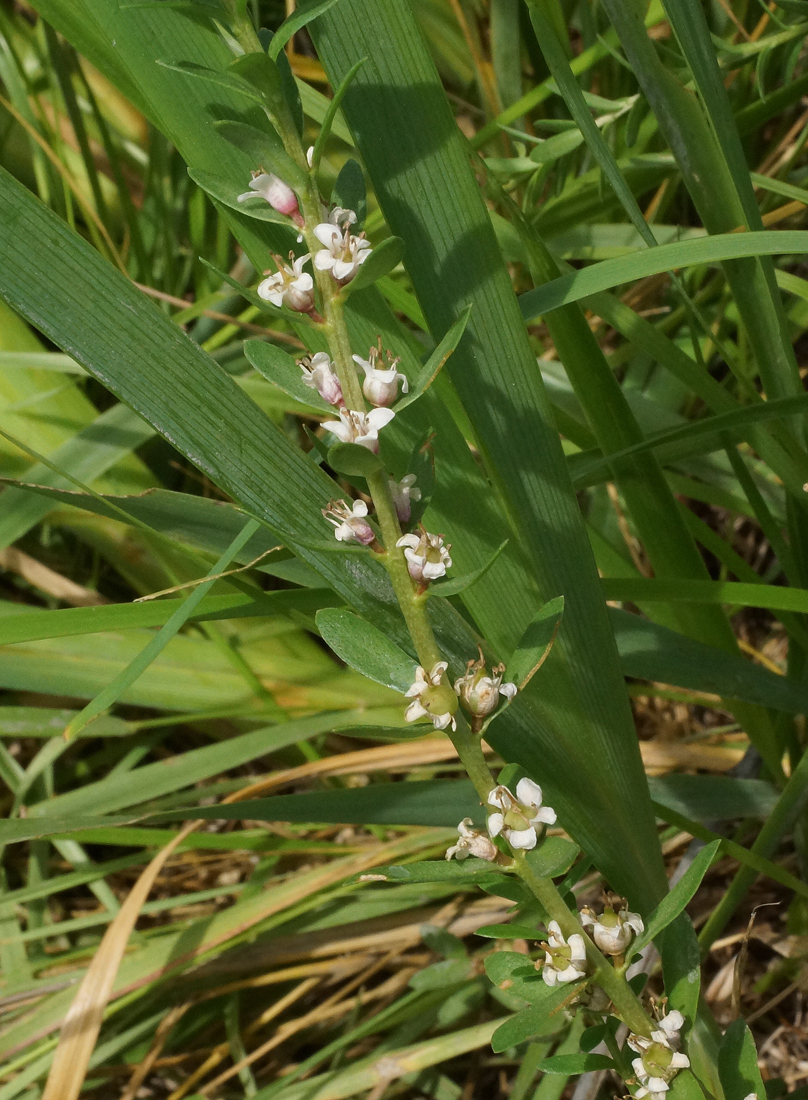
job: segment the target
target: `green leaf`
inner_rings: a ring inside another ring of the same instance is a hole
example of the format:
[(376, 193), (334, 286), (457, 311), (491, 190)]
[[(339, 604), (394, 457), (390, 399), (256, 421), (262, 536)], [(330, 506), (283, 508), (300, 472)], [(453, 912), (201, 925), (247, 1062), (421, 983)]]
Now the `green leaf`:
[(775, 673), (736, 654), (727, 653), (634, 614), (617, 608), (610, 608), (609, 612), (624, 674), (629, 677), (678, 686), (757, 704), (790, 713), (805, 713), (808, 706), (808, 692), (792, 679)]
[[(182, 597), (137, 603), (119, 604), (52, 610), (38, 610), (0, 617), (0, 645), (102, 632), (163, 626), (187, 602)], [(282, 591), (254, 596), (242, 593), (220, 596), (205, 596), (188, 612), (188, 621), (209, 621), (261, 616), (274, 616), (291, 610), (310, 613), (328, 605), (333, 598), (326, 590)]]
[(508, 540), (505, 540), (482, 566), (470, 573), (443, 581), (439, 581), (431, 584), (428, 590), (429, 595), (446, 597), (456, 595), (474, 586), (488, 571), (508, 544)]
[(389, 236), (382, 243), (371, 250), (367, 260), (362, 263), (356, 275), (344, 288), (344, 292), (350, 293), (370, 286), (379, 279), (389, 274), (402, 260), (404, 253), (404, 243), (400, 237)]
[(718, 1057), (719, 1076), (726, 1100), (744, 1100), (749, 1094), (753, 1094), (760, 1100), (765, 1100), (766, 1092), (758, 1066), (758, 1057), (754, 1039), (744, 1019), (737, 1019), (728, 1028), (721, 1042)]
[(698, 1013), (701, 984), (701, 950), (692, 922), (686, 913), (682, 913), (666, 928), (658, 944), (662, 958), (664, 985), (670, 1008), (680, 1011), (690, 1024), (695, 1021)]
[(472, 308), (468, 306), (463, 311), (459, 319), (455, 322), (430, 356), (410, 388), (410, 392), (402, 397), (396, 404), (395, 409), (399, 412), (415, 401), (432, 385), (442, 368), (457, 346), (461, 339), (468, 323)]
[(500, 1053), (529, 1039), (552, 1035), (558, 1032), (566, 1023), (563, 1008), (573, 1000), (582, 987), (584, 982), (553, 987), (548, 987), (540, 980), (544, 992), (538, 993), (536, 1002), (518, 1013), (497, 1029), (490, 1042), (494, 1053)]
[(716, 262), (741, 257), (808, 253), (808, 231), (781, 230), (720, 234), (663, 245), (602, 262), (564, 276), (520, 296), (519, 303), (525, 320), (530, 321), (553, 310), (566, 303), (578, 301), (592, 294), (683, 266)]
[(631, 949), (633, 954), (637, 954), (648, 944), (654, 941), (683, 911), (694, 895), (714, 860), (721, 845), (721, 840), (715, 840), (706, 845), (698, 854), (681, 878), (660, 903), (645, 923), (645, 930), (634, 942)]
[(687, 601), (699, 603), (719, 603), (785, 611), (808, 612), (808, 589), (779, 587), (771, 585), (720, 581), (651, 579), (643, 578), (603, 578), (602, 585), (605, 599), (623, 602), (660, 602)]
[(425, 883), (444, 882), (473, 885), (496, 874), (501, 870), (485, 860), (470, 857), (464, 860), (448, 860), (426, 861), (399, 866), (380, 867), (374, 870), (373, 875), (382, 875), (390, 882)]
[(390, 640), (376, 627), (349, 611), (337, 608), (329, 608), (317, 613), (316, 620), (318, 629), (324, 641), (346, 664), (376, 682), (392, 688), (403, 693), (411, 687), (415, 680), (416, 662)]
[(264, 377), (300, 403), (333, 415), (335, 410), (326, 403), (316, 390), (305, 385), (300, 367), (295, 359), (275, 345), (262, 340), (252, 339), (244, 342), (243, 349), (248, 362)]
[[(56, 473), (52, 467), (56, 466), (80, 480), (91, 483), (110, 469), (122, 458), (154, 436), (154, 429), (130, 409), (121, 403), (107, 410), (48, 456), (48, 465), (40, 461), (26, 471), (26, 478), (41, 484), (63, 487), (72, 487), (72, 481)], [(52, 505), (46, 500), (31, 493), (20, 487), (8, 487), (0, 498), (0, 547), (6, 547), (21, 537), (52, 510)]]
[(215, 70), (194, 62), (158, 60), (157, 64), (182, 74), (209, 82), (265, 106), (265, 98), (251, 83), (232, 72)]
[(513, 940), (518, 939), (525, 939), (531, 941), (536, 941), (545, 938), (544, 934), (536, 927), (515, 923), (486, 925), (476, 930), (475, 935), (486, 938)]
[(465, 981), (472, 976), (473, 962), (467, 958), (449, 958), (433, 964), (416, 973), (410, 980), (409, 984), (412, 989), (421, 990), (443, 989)]
[[(226, 120), (220, 120), (213, 123), (216, 131), (231, 144), (248, 155), (255, 165), (275, 174), (296, 191), (301, 192), (308, 188), (308, 174), (289, 156), (276, 132), (272, 130), (261, 130), (255, 127), (241, 122)], [(248, 190), (249, 180), (245, 180), (244, 193)], [(246, 209), (246, 203), (241, 207)]]
[(539, 1064), (539, 1070), (545, 1073), (556, 1074), (561, 1074), (568, 1077), (584, 1073), (616, 1069), (615, 1064), (612, 1059), (603, 1055), (588, 1053), (579, 1053), (577, 1054), (559, 1055), (545, 1059)]
[[(313, 822), (348, 824), (419, 825), (456, 829), (457, 824), (467, 816), (479, 826), (484, 825), (485, 815), (470, 780), (426, 780), (406, 783), (373, 783), (361, 788), (337, 789), (256, 799), (233, 804), (162, 814), (158, 820), (162, 822), (184, 820), (191, 816), (206, 816), (238, 820)], [(334, 730), (350, 730), (353, 724), (348, 716), (343, 724), (337, 716), (332, 716)]]
[(564, 612), (565, 597), (559, 596), (545, 604), (534, 617), (522, 636), (516, 649), (507, 666), (507, 677), (517, 685), (522, 692), (547, 658), (555, 642)]
[(338, 442), (329, 448), (327, 460), (332, 469), (344, 475), (366, 477), (383, 469), (383, 463), (379, 455), (374, 453), (367, 448), (357, 444), (342, 442)]
[(572, 842), (562, 837), (551, 836), (544, 839), (541, 844), (527, 854), (527, 859), (533, 872), (537, 875), (544, 878), (553, 878), (564, 874), (570, 869), (580, 853), (580, 848)]
[[(331, 205), (344, 208), (352, 211), (358, 216), (355, 225), (358, 230), (364, 223), (367, 210), (366, 188), (361, 167), (354, 159), (349, 158), (344, 163), (333, 186), (331, 197)], [(351, 71), (358, 71), (357, 66), (353, 65)]]
[[(209, 171), (189, 169), (188, 173), (192, 180), (213, 199), (251, 218), (284, 226), (291, 230), (293, 224), (289, 218), (277, 211), (256, 193), (255, 201), (238, 202), (238, 195), (244, 193), (229, 180)], [(292, 239), (290, 234), (290, 244)]]
[(287, 17), (275, 33), (268, 51), (271, 58), (276, 59), (285, 46), (298, 31), (337, 2), (337, 0), (305, 0), (298, 4), (293, 14)]
[(239, 79), (242, 79), (260, 95), (263, 106), (276, 114), (280, 105), (285, 102), (283, 82), (279, 64), (262, 50), (243, 54), (230, 63), (227, 73), (235, 73)]
[(111, 681), (66, 727), (64, 737), (69, 740), (90, 723), (94, 718), (110, 708), (142, 674), (183, 626), (213, 586), (217, 577), (228, 568), (233, 558), (260, 526), (260, 521), (249, 520), (207, 575), (212, 578), (199, 585), (181, 604), (134, 660)]
[(338, 111), (345, 94), (362, 65), (367, 61), (366, 57), (358, 60), (348, 71), (342, 79), (334, 93), (322, 122), (312, 153), (312, 172), (316, 172), (319, 166), (321, 158), (332, 129)]

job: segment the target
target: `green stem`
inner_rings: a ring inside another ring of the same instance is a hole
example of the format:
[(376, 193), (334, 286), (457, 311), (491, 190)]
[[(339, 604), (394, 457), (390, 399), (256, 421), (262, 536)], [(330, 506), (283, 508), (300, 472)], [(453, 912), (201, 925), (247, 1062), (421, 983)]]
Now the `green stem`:
[(531, 867), (524, 851), (518, 850), (514, 852), (514, 860), (518, 873), (544, 907), (551, 919), (557, 922), (565, 938), (575, 934), (583, 936), (593, 980), (607, 993), (625, 1024), (636, 1034), (650, 1036), (654, 1023), (625, 979), (612, 965), (583, 930), (577, 916), (570, 911), (552, 880), (537, 875)]

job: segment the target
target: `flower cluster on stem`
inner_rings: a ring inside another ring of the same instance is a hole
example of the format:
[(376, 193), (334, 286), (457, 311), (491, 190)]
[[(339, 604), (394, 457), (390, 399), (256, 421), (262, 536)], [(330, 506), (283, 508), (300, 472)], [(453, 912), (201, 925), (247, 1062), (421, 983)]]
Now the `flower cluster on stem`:
[(632, 1067), (641, 1087), (633, 1094), (638, 1098), (648, 1097), (652, 1100), (663, 1097), (670, 1087), (670, 1082), (679, 1070), (690, 1066), (690, 1061), (686, 1055), (678, 1051), (681, 1030), (685, 1020), (679, 1011), (671, 1011), (661, 1018), (656, 1028), (649, 1037), (632, 1034), (627, 1038), (627, 1045), (640, 1056), (632, 1060)]
[[(484, 758), (479, 734), (498, 706), (511, 702), (517, 686), (504, 681), (502, 665), (487, 671), (483, 657), (469, 663), (465, 674), (451, 681), (426, 613), (425, 598), (431, 583), (445, 576), (452, 565), (451, 548), (440, 535), (412, 522), (413, 504), (421, 498), (412, 473), (396, 481), (384, 470), (367, 473), (368, 500), (331, 500), (322, 512), (337, 541), (367, 547), (387, 569), (419, 661), (412, 686), (407, 691), (406, 721), (428, 718), (435, 729), (447, 730), (488, 814), (486, 831), (477, 830), (468, 818), (458, 825), (458, 839), (446, 853), (448, 859), (474, 857), (501, 862), (521, 876), (550, 916), (542, 975), (547, 985), (586, 980), (599, 986), (631, 1029), (639, 1096), (667, 1091), (669, 1080), (688, 1060), (675, 1049), (682, 1018), (672, 1012), (655, 1027), (624, 978), (600, 950), (616, 960), (642, 925), (628, 910), (581, 917), (596, 939), (594, 944), (551, 881), (534, 875), (526, 855), (539, 843), (546, 826), (556, 823), (555, 810), (543, 804), (541, 788), (530, 779), (520, 779), (513, 794), (506, 785), (496, 785)], [(302, 381), (336, 411), (322, 426), (339, 440), (379, 453), (379, 435), (396, 417), (394, 406), (409, 385), (391, 351), (382, 355), (381, 342), (364, 357), (353, 352), (343, 314), (345, 289), (373, 252), (363, 232), (355, 232), (357, 213), (339, 207), (324, 216), (311, 158), (305, 153), (287, 107), (279, 103), (268, 111), (289, 155), (308, 176), (308, 187), (293, 190), (280, 177), (258, 168), (239, 202), (262, 200), (300, 229), (308, 251), (300, 256), (276, 257), (276, 272), (266, 272), (257, 294), (270, 304), (304, 314), (319, 327), (330, 349), (301, 360)], [(238, 13), (235, 0), (225, 0), (234, 13), (233, 32), (243, 52), (261, 52), (261, 44), (247, 17)], [(369, 519), (371, 503), (375, 511), (374, 524)]]

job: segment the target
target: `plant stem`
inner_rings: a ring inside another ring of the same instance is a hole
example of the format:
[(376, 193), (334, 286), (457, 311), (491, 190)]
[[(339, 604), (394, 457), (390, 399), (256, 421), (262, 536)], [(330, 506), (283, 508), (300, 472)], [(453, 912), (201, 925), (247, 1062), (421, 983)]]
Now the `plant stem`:
[(653, 1022), (624, 978), (612, 965), (583, 930), (577, 916), (570, 911), (552, 880), (536, 875), (531, 866), (524, 851), (517, 849), (514, 853), (514, 860), (518, 873), (544, 907), (551, 919), (557, 922), (565, 938), (575, 934), (583, 936), (589, 964), (594, 972), (592, 977), (609, 996), (623, 1021), (634, 1033), (649, 1036), (654, 1026)]

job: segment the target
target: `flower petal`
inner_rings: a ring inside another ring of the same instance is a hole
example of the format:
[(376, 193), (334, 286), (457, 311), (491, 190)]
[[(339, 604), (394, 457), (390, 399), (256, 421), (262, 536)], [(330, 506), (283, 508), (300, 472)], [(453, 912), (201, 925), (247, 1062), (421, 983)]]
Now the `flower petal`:
[(508, 843), (514, 848), (522, 850), (530, 850), (536, 847), (537, 841), (537, 835), (535, 829), (530, 828), (523, 830), (510, 830), (507, 834)]
[(504, 816), (500, 813), (495, 813), (488, 816), (487, 823), (488, 832), (493, 837), (500, 835), (504, 825)]
[(518, 801), (527, 806), (533, 806), (537, 808), (542, 805), (542, 791), (541, 787), (529, 778), (525, 777), (519, 780), (516, 789), (516, 796)]

